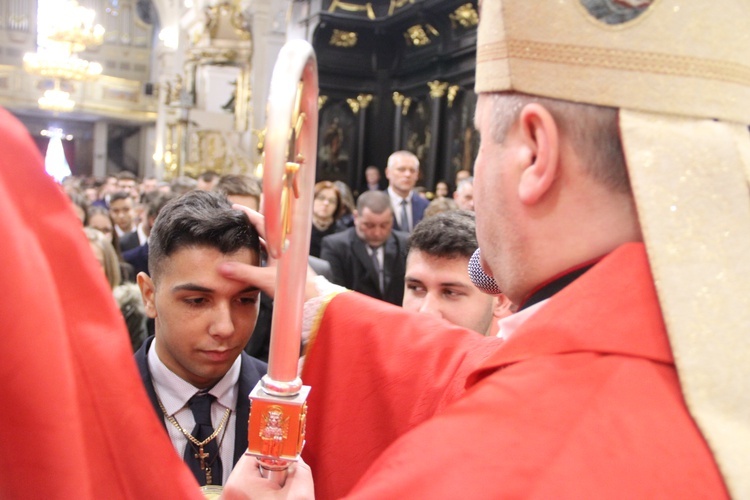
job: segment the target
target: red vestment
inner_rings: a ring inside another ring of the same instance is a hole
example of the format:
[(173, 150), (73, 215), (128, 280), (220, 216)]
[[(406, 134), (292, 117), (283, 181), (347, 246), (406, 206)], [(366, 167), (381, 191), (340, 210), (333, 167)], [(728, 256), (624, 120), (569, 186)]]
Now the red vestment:
[(728, 495), (710, 450), (685, 407), (643, 245), (630, 244), (620, 247), (549, 301), (505, 341), (466, 332), (430, 317), (412, 314), (353, 293), (338, 294), (326, 307), (306, 360), (302, 380), (311, 387), (305, 455), (315, 477), (317, 498), (355, 497), (376, 498), (720, 498)]
[(154, 414), (138, 374), (124, 321), (69, 201), (44, 170), (42, 157), (23, 126), (8, 112), (0, 108), (0, 261), (0, 280), (5, 294), (0, 303), (1, 332), (0, 397), (4, 405), (0, 434), (0, 498), (165, 499), (203, 498), (191, 473), (174, 450), (165, 431)]

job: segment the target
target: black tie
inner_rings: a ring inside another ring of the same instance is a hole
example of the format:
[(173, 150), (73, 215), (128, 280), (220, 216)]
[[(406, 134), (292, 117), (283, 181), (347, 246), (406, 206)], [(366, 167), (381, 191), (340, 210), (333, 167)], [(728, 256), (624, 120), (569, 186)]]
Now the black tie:
[[(208, 438), (214, 431), (211, 421), (211, 405), (216, 398), (212, 395), (199, 392), (187, 402), (193, 414), (196, 424), (191, 434), (197, 441), (201, 442)], [(222, 485), (222, 466), (217, 443), (218, 435), (203, 447), (204, 466), (210, 469), (211, 484)], [(201, 486), (208, 484), (206, 470), (201, 467), (200, 450), (198, 446), (189, 441), (184, 454), (184, 460), (191, 470)]]
[(384, 286), (382, 269), (379, 262), (378, 255), (378, 247), (370, 247), (372, 260), (377, 274), (377, 279), (379, 288), (381, 295), (384, 293)]
[(401, 225), (400, 229), (405, 232), (410, 232), (410, 228), (407, 210), (408, 203), (406, 199), (402, 199), (401, 204)]

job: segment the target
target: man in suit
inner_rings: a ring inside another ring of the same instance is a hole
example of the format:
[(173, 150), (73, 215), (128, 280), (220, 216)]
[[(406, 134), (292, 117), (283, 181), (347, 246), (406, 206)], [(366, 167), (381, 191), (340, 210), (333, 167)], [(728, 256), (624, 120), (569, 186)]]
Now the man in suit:
[(360, 190), (361, 193), (370, 190), (385, 190), (387, 186), (385, 180), (381, 177), (381, 173), (378, 167), (373, 165), (369, 165), (365, 170), (365, 181)]
[(155, 336), (148, 339), (134, 356), (153, 407), (161, 419), (178, 454), (183, 457), (201, 485), (224, 483), (234, 465), (247, 448), (248, 394), (266, 371), (266, 364), (243, 353), (254, 326), (258, 312), (259, 292), (257, 288), (223, 278), (218, 271), (218, 267), (241, 263), (258, 266), (260, 258), (260, 244), (257, 232), (248, 229), (248, 219), (242, 212), (234, 210), (223, 195), (203, 191), (195, 191), (172, 200), (163, 207), (152, 229), (149, 242), (149, 275), (140, 272), (138, 280), (148, 316), (155, 319)]
[(393, 230), (393, 212), (389, 197), (384, 191), (368, 191), (359, 196), (355, 213), (355, 226), (345, 231), (324, 237), (322, 241), (321, 257), (330, 263), (334, 282), (345, 287), (400, 306), (403, 298), (406, 251), (408, 234)]
[(385, 172), (389, 185), (387, 190), (393, 210), (395, 229), (409, 233), (423, 217), (424, 211), (429, 203), (427, 199), (421, 197), (414, 190), (419, 174), (419, 160), (412, 152), (401, 150), (390, 155)]

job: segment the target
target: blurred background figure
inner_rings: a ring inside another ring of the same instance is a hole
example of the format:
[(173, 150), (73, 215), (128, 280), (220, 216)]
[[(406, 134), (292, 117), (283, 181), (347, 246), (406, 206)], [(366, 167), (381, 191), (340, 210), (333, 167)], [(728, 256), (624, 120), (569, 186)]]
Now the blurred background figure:
[(116, 253), (110, 241), (99, 231), (87, 226), (84, 230), (92, 251), (102, 270), (125, 321), (130, 337), (131, 346), (134, 352), (138, 349), (147, 336), (146, 320), (147, 318), (138, 286), (131, 282), (124, 282), (121, 277), (120, 263)]
[(447, 182), (443, 180), (441, 180), (436, 183), (435, 190), (434, 195), (435, 193), (435, 198), (444, 198), (448, 197), (449, 192), (449, 188)]
[(360, 194), (368, 190), (384, 190), (387, 186), (385, 180), (382, 176), (380, 170), (377, 166), (371, 165), (365, 169), (365, 183), (361, 190), (360, 188)]
[(209, 191), (213, 190), (219, 181), (220, 177), (219, 174), (212, 170), (207, 170), (200, 174), (197, 180), (196, 189)]
[(456, 190), (453, 195), (453, 197), (459, 209), (462, 210), (474, 211), (473, 184), (473, 177), (468, 177), (459, 183)]
[(337, 224), (340, 217), (344, 210), (340, 192), (334, 183), (329, 181), (321, 181), (314, 185), (314, 193), (312, 217), (312, 226), (309, 255), (320, 257), (321, 246), (321, 242), (324, 237), (346, 229), (346, 226)]
[(256, 211), (260, 211), (262, 188), (261, 180), (254, 176), (243, 174), (229, 174), (221, 177), (214, 187), (214, 191), (224, 194), (228, 198), (230, 202), (246, 206)]

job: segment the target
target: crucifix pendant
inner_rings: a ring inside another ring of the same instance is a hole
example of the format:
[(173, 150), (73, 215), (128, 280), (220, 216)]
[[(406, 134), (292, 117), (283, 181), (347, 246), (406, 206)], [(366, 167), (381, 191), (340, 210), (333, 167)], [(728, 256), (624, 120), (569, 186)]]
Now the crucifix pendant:
[(200, 460), (200, 464), (201, 470), (206, 470), (207, 468), (206, 464), (206, 460), (209, 456), (209, 454), (205, 452), (203, 446), (199, 446), (198, 454), (197, 452), (194, 457)]

